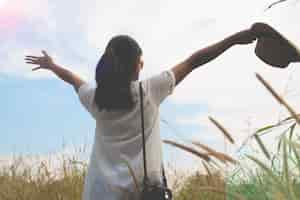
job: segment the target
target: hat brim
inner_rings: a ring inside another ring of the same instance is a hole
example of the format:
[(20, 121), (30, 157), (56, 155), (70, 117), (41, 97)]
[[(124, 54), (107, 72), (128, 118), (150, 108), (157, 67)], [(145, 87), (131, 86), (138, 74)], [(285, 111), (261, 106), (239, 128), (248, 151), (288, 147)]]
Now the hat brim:
[(252, 26), (252, 30), (256, 35), (258, 39), (255, 51), (256, 56), (260, 58), (265, 63), (274, 67), (284, 68), (288, 66), (292, 62), (299, 62), (300, 58), (300, 52), (298, 48), (291, 42), (280, 33), (268, 24), (261, 23), (257, 23)]

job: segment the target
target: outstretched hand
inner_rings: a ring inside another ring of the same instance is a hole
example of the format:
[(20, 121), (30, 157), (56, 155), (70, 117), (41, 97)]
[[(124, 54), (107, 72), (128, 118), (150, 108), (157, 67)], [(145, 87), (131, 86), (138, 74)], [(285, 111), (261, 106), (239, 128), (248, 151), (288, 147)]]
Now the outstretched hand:
[(26, 56), (25, 59), (27, 64), (39, 65), (39, 66), (32, 69), (32, 71), (34, 71), (40, 69), (51, 69), (54, 65), (53, 59), (48, 55), (46, 51), (43, 50), (42, 52), (43, 56)]

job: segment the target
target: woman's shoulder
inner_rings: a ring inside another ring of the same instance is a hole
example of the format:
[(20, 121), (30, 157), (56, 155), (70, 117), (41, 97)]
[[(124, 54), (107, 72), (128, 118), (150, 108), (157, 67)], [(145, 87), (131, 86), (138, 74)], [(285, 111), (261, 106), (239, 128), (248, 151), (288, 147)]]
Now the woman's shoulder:
[(89, 83), (83, 83), (78, 89), (77, 93), (81, 103), (87, 110), (87, 111), (91, 113), (91, 114), (94, 113), (94, 99), (96, 87), (93, 84)]
[(145, 93), (149, 95), (155, 102), (158, 105), (169, 95), (173, 92), (174, 88), (175, 88), (176, 82), (174, 74), (171, 70), (167, 70), (159, 73), (149, 78), (142, 81), (143, 87), (145, 91)]

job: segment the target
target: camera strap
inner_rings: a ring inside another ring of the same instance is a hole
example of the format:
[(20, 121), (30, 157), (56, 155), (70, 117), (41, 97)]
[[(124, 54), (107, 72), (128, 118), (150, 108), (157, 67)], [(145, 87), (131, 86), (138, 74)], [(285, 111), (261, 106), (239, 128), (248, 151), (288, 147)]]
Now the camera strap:
[[(147, 167), (146, 152), (146, 141), (145, 134), (144, 119), (143, 96), (143, 91), (142, 84), (143, 83), (139, 82), (139, 87), (140, 101), (141, 119), (142, 136), (142, 140), (143, 156), (144, 174), (144, 184), (146, 187), (149, 182), (149, 179), (147, 171)], [(164, 167), (162, 162), (162, 173), (163, 183), (166, 188), (167, 186), (167, 180), (165, 174), (165, 172)]]

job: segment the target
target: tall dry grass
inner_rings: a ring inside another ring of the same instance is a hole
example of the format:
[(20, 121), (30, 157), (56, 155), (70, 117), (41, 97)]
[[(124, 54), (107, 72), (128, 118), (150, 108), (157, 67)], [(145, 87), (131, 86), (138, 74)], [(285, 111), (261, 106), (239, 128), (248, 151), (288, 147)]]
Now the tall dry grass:
[[(278, 123), (265, 126), (259, 129), (253, 134), (252, 139), (256, 141), (261, 152), (267, 159), (267, 160), (251, 155), (247, 155), (237, 160), (234, 155), (229, 155), (215, 150), (207, 145), (197, 141), (192, 141), (183, 143), (169, 140), (163, 141), (167, 144), (179, 149), (187, 152), (201, 160), (202, 166), (202, 170), (187, 177), (174, 171), (175, 177), (172, 184), (175, 200), (223, 200), (227, 199), (250, 200), (295, 200), (300, 199), (300, 144), (299, 140), (300, 136), (298, 132), (299, 128), (299, 115), (272, 87), (263, 77), (257, 74), (257, 78), (278, 102), (287, 109), (292, 116), (282, 120)], [(48, 168), (47, 164), (41, 162), (36, 166), (26, 166), (21, 159), (17, 159), (16, 161), (9, 165), (0, 169), (0, 200), (77, 200), (81, 199), (86, 168), (86, 163), (79, 162), (75, 159), (64, 159), (59, 169), (59, 173), (55, 173)], [(287, 127), (280, 136), (276, 151), (269, 150), (264, 143), (263, 139), (265, 135), (270, 134), (282, 126)], [(215, 119), (210, 117), (210, 121), (214, 124), (231, 144), (236, 142), (228, 130)], [(123, 164), (127, 165), (129, 172), (136, 183), (136, 190), (140, 190), (133, 171), (128, 163), (125, 159)], [(230, 174), (224, 173), (225, 169), (229, 165), (234, 166), (234, 171)], [(246, 160), (252, 164), (244, 166), (240, 164)]]
[(24, 158), (20, 157), (13, 161), (10, 165), (2, 167), (0, 171), (0, 200), (41, 200), (39, 199), (47, 200), (80, 200), (82, 191), (85, 174), (85, 165), (75, 160), (64, 159), (59, 169), (59, 173), (55, 173), (50, 170), (44, 162), (40, 162), (39, 166), (29, 166), (25, 163)]

